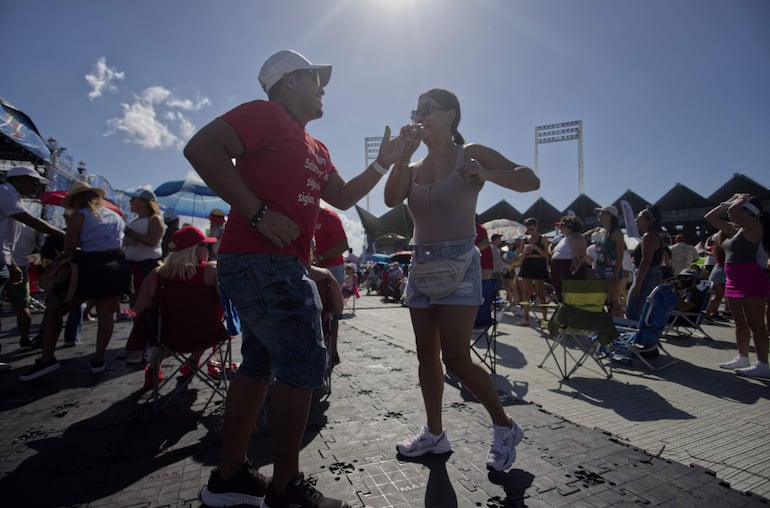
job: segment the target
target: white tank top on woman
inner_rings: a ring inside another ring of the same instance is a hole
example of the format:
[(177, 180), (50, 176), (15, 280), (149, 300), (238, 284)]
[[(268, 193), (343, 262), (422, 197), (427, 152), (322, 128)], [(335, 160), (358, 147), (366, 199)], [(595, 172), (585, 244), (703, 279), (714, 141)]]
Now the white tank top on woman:
[(567, 235), (562, 238), (557, 244), (554, 249), (552, 253), (551, 259), (571, 259), (574, 257), (569, 240), (571, 235)]
[[(140, 261), (150, 259), (159, 259), (162, 255), (162, 250), (161, 246), (162, 240), (162, 234), (156, 246), (149, 246), (126, 237), (124, 248), (125, 257), (129, 261)], [(149, 230), (149, 217), (140, 217), (128, 224), (127, 228), (143, 235), (147, 235)]]

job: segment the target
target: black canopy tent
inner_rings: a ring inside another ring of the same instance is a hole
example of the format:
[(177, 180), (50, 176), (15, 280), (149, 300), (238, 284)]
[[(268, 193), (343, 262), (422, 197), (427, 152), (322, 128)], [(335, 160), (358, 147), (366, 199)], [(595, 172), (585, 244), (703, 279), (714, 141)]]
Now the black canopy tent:
[(0, 160), (23, 162), (30, 162), (36, 166), (50, 165), (51, 161), (51, 151), (35, 125), (25, 113), (11, 105), (0, 97)]

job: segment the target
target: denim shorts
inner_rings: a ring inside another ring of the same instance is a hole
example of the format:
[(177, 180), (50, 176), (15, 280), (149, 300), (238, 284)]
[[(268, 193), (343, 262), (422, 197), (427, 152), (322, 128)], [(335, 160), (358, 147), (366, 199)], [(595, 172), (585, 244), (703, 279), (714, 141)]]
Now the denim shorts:
[(316, 388), (321, 386), (326, 360), (326, 350), (323, 340), (321, 324), (321, 300), (315, 283), (308, 276), (305, 266), (294, 256), (275, 254), (220, 254), (217, 259), (218, 280), (235, 307), (241, 320), (242, 343), (242, 363), (237, 372), (250, 378), (302, 388)]
[(463, 279), (453, 293), (445, 298), (435, 299), (429, 297), (418, 290), (412, 281), (408, 278), (405, 300), (406, 307), (415, 308), (429, 308), (435, 305), (459, 305), (478, 306), (483, 303), (481, 278), (480, 251), (474, 245), (475, 237), (465, 240), (436, 243), (427, 245), (413, 245), (412, 263), (426, 262), (431, 260), (450, 259), (462, 254), (469, 249), (473, 249), (473, 257)]
[(712, 269), (708, 279), (715, 284), (722, 284), (722, 285), (726, 284), (726, 277), (724, 267), (722, 264), (716, 264)]

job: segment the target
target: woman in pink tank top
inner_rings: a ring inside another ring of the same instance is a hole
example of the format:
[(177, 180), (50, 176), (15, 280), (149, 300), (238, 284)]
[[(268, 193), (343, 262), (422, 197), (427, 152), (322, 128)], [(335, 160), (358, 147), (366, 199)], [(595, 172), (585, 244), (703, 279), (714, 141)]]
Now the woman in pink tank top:
[[(410, 156), (422, 141), (428, 149), (427, 157), (411, 163), (405, 158), (398, 162), (390, 174), (385, 187), (385, 203), (392, 208), (406, 200), (414, 220), (413, 255), (405, 301), (410, 309), (419, 361), (419, 376), (428, 421), (417, 435), (398, 444), (397, 451), (407, 457), (444, 453), (452, 450), (441, 421), (442, 393), (444, 378), (441, 357), (449, 370), (478, 398), (488, 411), (494, 424), (492, 443), (486, 462), (487, 468), (498, 471), (508, 469), (515, 459), (515, 447), (524, 434), (521, 428), (505, 413), (490, 377), (481, 366), (472, 362), (470, 356), (470, 337), (481, 300), (481, 272), (478, 251), (474, 245), (476, 199), (486, 180), (521, 193), (539, 188), (539, 180), (531, 169), (512, 162), (493, 149), (477, 144), (465, 144), (457, 129), (460, 121), (460, 104), (455, 94), (441, 89), (433, 89), (419, 96), (417, 108), (412, 112), (413, 125), (402, 128), (401, 137), (414, 140)], [(427, 289), (431, 284), (417, 286), (413, 273), (420, 264), (427, 265), (429, 260), (436, 267), (435, 261), (467, 267), (464, 272), (454, 271), (464, 278), (452, 277), (448, 295)], [(470, 258), (470, 266), (457, 261)]]

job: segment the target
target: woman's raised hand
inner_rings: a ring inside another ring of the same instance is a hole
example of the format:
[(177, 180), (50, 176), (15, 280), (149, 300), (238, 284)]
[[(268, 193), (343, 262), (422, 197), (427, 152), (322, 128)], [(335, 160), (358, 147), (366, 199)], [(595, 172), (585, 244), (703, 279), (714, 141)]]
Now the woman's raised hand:
[(380, 146), (377, 159), (381, 164), (387, 167), (400, 160), (408, 160), (414, 152), (419, 147), (420, 139), (418, 129), (413, 125), (408, 125), (401, 128), (399, 136), (391, 139), (390, 132), (390, 127), (386, 126)]
[(469, 163), (458, 169), (459, 174), (463, 177), (466, 182), (470, 184), (475, 182), (478, 183), (483, 183), (486, 179), (484, 174), (486, 170), (476, 159), (470, 159)]

